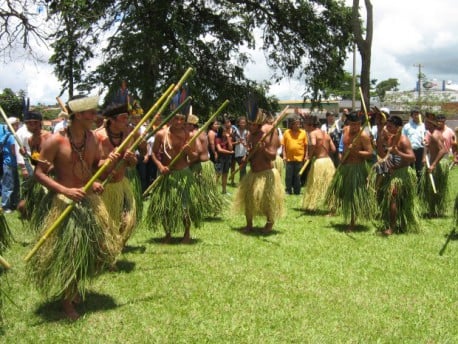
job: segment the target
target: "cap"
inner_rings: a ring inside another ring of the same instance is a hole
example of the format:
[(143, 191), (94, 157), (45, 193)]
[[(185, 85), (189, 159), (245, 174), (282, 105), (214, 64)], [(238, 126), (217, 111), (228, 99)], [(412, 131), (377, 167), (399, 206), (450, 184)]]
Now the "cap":
[(42, 117), (41, 113), (33, 111), (29, 111), (25, 113), (23, 119), (25, 120), (23, 121), (28, 121), (33, 120), (42, 121)]
[(99, 100), (99, 96), (93, 96), (91, 97), (84, 97), (75, 99), (68, 101), (68, 107), (72, 113), (88, 111), (87, 110), (97, 109)]
[(19, 119), (16, 117), (8, 117), (8, 123), (12, 125), (15, 124), (19, 123)]
[(390, 115), (390, 109), (386, 107), (382, 107), (381, 109), (380, 107), (380, 111), (386, 114), (386, 115)]

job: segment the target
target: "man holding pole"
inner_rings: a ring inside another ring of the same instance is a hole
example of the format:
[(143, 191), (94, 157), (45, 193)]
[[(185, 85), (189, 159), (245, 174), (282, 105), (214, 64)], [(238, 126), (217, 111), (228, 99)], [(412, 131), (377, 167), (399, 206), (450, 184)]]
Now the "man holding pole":
[(110, 178), (109, 182), (105, 184), (104, 190), (102, 197), (116, 228), (114, 236), (119, 238), (119, 247), (120, 252), (132, 233), (136, 224), (136, 216), (137, 206), (132, 188), (126, 174), (127, 168), (136, 166), (137, 162), (136, 154), (127, 149), (120, 153), (112, 153), (123, 141), (129, 135), (128, 116), (129, 118), (127, 104), (112, 104), (106, 108), (103, 114), (106, 119), (104, 126), (99, 128), (94, 131), (97, 140), (100, 153), (100, 160), (99, 165), (102, 165), (106, 159), (112, 159), (114, 168), (122, 158), (123, 162), (116, 170), (108, 169), (101, 179)]
[[(448, 177), (449, 173), (448, 160), (443, 158), (446, 156), (447, 152), (442, 134), (439, 128), (439, 124), (436, 119), (435, 115), (431, 114), (425, 118), (425, 125), (426, 129), (429, 133), (425, 147), (425, 155), (426, 165), (420, 179), (419, 192), (419, 197), (423, 206), (427, 211), (428, 216), (435, 217), (439, 217), (444, 215), (446, 208), (446, 203), (448, 192)], [(433, 180), (436, 192), (433, 191), (433, 187), (431, 179)], [(429, 175), (431, 173), (432, 179)]]
[(351, 112), (347, 117), (348, 125), (344, 127), (342, 140), (343, 142), (343, 153), (340, 159), (341, 163), (338, 167), (325, 197), (327, 203), (331, 211), (336, 211), (341, 210), (345, 220), (350, 219), (350, 223), (347, 229), (347, 233), (353, 231), (357, 218), (369, 219), (372, 214), (371, 204), (373, 205), (369, 198), (366, 186), (369, 169), (367, 161), (372, 158), (373, 151), (370, 138), (361, 127), (361, 118), (357, 112)]
[(273, 167), (273, 163), (277, 155), (277, 151), (280, 146), (280, 142), (276, 128), (270, 124), (264, 124), (265, 116), (264, 111), (260, 109), (250, 118), (248, 118), (248, 128), (250, 132), (247, 144), (250, 151), (249, 155), (249, 160), (251, 168), (247, 175), (242, 179), (238, 188), (234, 203), (234, 209), (244, 212), (246, 219), (246, 225), (244, 232), (250, 232), (253, 228), (253, 217), (259, 215), (264, 215), (267, 221), (264, 227), (263, 231), (267, 233), (271, 232), (275, 221), (283, 214), (284, 192), (279, 171)]
[(394, 233), (401, 233), (418, 232), (420, 228), (418, 218), (418, 209), (416, 191), (417, 180), (415, 170), (409, 166), (415, 161), (415, 155), (410, 142), (406, 136), (402, 135), (403, 120), (397, 116), (391, 116), (386, 122), (385, 128), (378, 120), (377, 155), (382, 158), (373, 167), (370, 180), (373, 189), (376, 193), (378, 203), (381, 209), (381, 220), (383, 224), (383, 235), (390, 235)]
[[(184, 229), (183, 243), (191, 243), (190, 227), (192, 223), (198, 228), (205, 214), (205, 205), (201, 201), (200, 191), (193, 173), (188, 166), (199, 159), (197, 146), (199, 141), (188, 144), (190, 133), (185, 127), (186, 117), (181, 114), (176, 114), (171, 120), (170, 125), (160, 130), (156, 135), (152, 150), (152, 158), (162, 176), (156, 180), (154, 186), (151, 190), (151, 194), (146, 220), (154, 231), (160, 223), (165, 231), (164, 243), (169, 243), (172, 238), (172, 232), (177, 232)], [(169, 165), (174, 161), (174, 165)], [(178, 160), (174, 159), (179, 156)]]
[[(67, 128), (53, 135), (43, 143), (38, 163), (35, 170), (35, 176), (38, 181), (49, 189), (48, 198), (43, 200), (40, 209), (34, 209), (38, 214), (32, 215), (32, 225), (42, 227), (45, 231), (48, 226), (52, 225), (71, 201), (78, 202), (69, 216), (59, 224), (28, 263), (28, 271), (39, 290), (49, 297), (57, 297), (61, 299), (64, 313), (70, 320), (76, 320), (79, 316), (74, 306), (85, 293), (87, 281), (113, 262), (117, 251), (117, 242), (112, 235), (113, 231), (111, 219), (99, 195), (104, 190), (100, 183), (95, 182), (89, 192), (85, 192), (83, 187), (90, 179), (98, 165), (100, 157), (95, 136), (91, 131), (96, 115), (99, 97), (79, 97), (69, 101), (67, 105), (71, 122)], [(49, 174), (49, 163), (53, 166), (53, 178)]]

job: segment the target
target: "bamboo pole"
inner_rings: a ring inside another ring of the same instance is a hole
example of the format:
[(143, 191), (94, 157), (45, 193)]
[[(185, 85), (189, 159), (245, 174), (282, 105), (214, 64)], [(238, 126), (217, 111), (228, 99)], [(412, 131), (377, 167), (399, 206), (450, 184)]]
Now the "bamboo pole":
[(287, 111), (289, 108), (289, 106), (286, 106), (272, 124), (272, 128), (266, 133), (265, 133), (250, 152), (247, 157), (245, 161), (241, 163), (237, 169), (231, 174), (230, 178), (232, 179), (236, 174), (242, 168), (247, 164), (250, 159), (259, 148), (260, 146), (265, 140), (268, 136), (270, 136), (277, 127), (283, 120), (287, 115)]
[(2, 266), (7, 270), (11, 268), (11, 266), (0, 254), (0, 265)]
[(312, 159), (308, 159), (303, 165), (300, 171), (299, 172), (300, 177), (303, 174), (311, 160)]
[[(131, 151), (135, 150), (140, 143), (150, 137), (157, 133), (160, 129), (169, 122), (172, 117), (180, 111), (185, 105), (191, 101), (192, 97), (187, 97), (182, 103), (165, 118), (162, 121), (152, 132), (149, 132), (161, 114), (162, 113), (158, 112), (145, 130), (128, 149)], [(109, 183), (113, 176), (115, 171), (123, 165), (125, 160), (120, 160), (112, 171), (107, 178), (103, 181), (102, 185), (104, 186)]]
[[(203, 131), (205, 131), (210, 124), (224, 109), (229, 103), (229, 100), (226, 100), (217, 110), (215, 113), (213, 113), (207, 121), (196, 133), (187, 143), (189, 145), (193, 143), (200, 135)], [(152, 189), (159, 181), (164, 175), (160, 174), (158, 178), (155, 179), (143, 193), (143, 197), (145, 197), (149, 194)], [(181, 150), (168, 165), (169, 168), (173, 167), (173, 166), (178, 160), (182, 158), (184, 152), (185, 151)]]
[(437, 194), (437, 191), (433, 174), (430, 171), (429, 173), (430, 166), (430, 162), (428, 154), (426, 152), (425, 157), (425, 159), (426, 165), (428, 169), (427, 173), (428, 173), (431, 184), (434, 194)]
[[(170, 102), (174, 94), (180, 89), (182, 85), (191, 74), (194, 69), (189, 68), (175, 86), (172, 84), (167, 90), (151, 108), (121, 144), (114, 151), (118, 153), (124, 150), (131, 139), (143, 124), (156, 110), (163, 101), (167, 97), (166, 101)], [(73, 209), (76, 204), (72, 201), (64, 210), (51, 227), (48, 228), (43, 235), (23, 260), (28, 261), (34, 255), (47, 239), (68, 215)], [(111, 162), (108, 158), (106, 161), (83, 187), (83, 191), (87, 192), (93, 184), (109, 166)]]

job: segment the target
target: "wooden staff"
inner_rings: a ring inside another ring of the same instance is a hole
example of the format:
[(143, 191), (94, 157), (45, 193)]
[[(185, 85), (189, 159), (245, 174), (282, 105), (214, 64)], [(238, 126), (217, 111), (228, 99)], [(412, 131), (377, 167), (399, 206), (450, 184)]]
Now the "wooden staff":
[(68, 116), (68, 111), (64, 103), (61, 99), (61, 98), (57, 96), (56, 99), (62, 111), (66, 113)]
[(11, 266), (0, 254), (0, 265), (4, 267), (5, 270), (7, 270), (11, 268)]
[[(146, 120), (154, 113), (156, 113), (158, 107), (164, 100), (167, 96), (167, 101), (170, 102), (174, 94), (180, 89), (182, 85), (191, 74), (193, 70), (190, 67), (175, 86), (172, 84), (167, 90), (152, 107), (120, 145), (116, 148), (115, 152), (120, 153), (125, 149), (129, 142)], [(23, 260), (28, 261), (34, 255), (47, 239), (69, 214), (74, 209), (75, 204), (72, 200), (56, 220), (53, 225), (47, 229), (43, 235)], [(108, 159), (105, 162), (92, 177), (83, 187), (83, 191), (87, 192), (91, 188), (93, 184), (109, 166), (112, 160)]]
[(433, 191), (434, 194), (437, 194), (437, 191), (433, 174), (430, 171), (429, 173), (430, 166), (430, 162), (429, 157), (426, 151), (425, 156), (425, 160), (428, 171), (426, 172), (428, 173), (431, 184)]
[[(131, 151), (135, 150), (138, 146), (143, 141), (152, 136), (156, 134), (164, 125), (168, 123), (173, 116), (177, 113), (188, 103), (192, 100), (192, 97), (187, 97), (180, 105), (165, 118), (163, 120), (154, 130), (150, 132), (151, 129), (161, 114), (160, 112), (157, 113), (143, 133), (136, 139), (129, 149)], [(102, 185), (105, 186), (113, 177), (116, 171), (125, 163), (125, 159), (121, 159), (114, 168), (109, 175), (103, 182)]]
[[(366, 119), (366, 125), (369, 125), (369, 119), (368, 117), (366, 105), (363, 97), (361, 88), (359, 88), (360, 93), (361, 97), (361, 100), (363, 107)], [(352, 141), (351, 145), (353, 148), (356, 143), (357, 143), (365, 128), (365, 124), (364, 126), (363, 124), (360, 130), (357, 135), (356, 135)], [(348, 157), (348, 156), (350, 153), (351, 149), (347, 149), (347, 150), (342, 158), (340, 163), (339, 166), (343, 164)]]
[(246, 161), (242, 161), (238, 168), (231, 174), (230, 179), (232, 179), (235, 175), (242, 168), (247, 164), (250, 159), (259, 148), (261, 144), (265, 141), (266, 138), (272, 134), (277, 127), (283, 120), (286, 117), (289, 106), (286, 106), (272, 124), (272, 128), (266, 133), (265, 133), (257, 143), (253, 149), (251, 149), (248, 155), (245, 160)]
[(305, 163), (303, 165), (299, 172), (300, 177), (305, 171), (307, 167), (310, 162), (311, 159), (307, 159)]
[[(200, 136), (202, 132), (204, 132), (214, 119), (215, 118), (220, 114), (229, 103), (229, 100), (226, 100), (217, 110), (216, 112), (212, 114), (205, 124), (200, 128), (199, 129), (187, 143), (187, 146), (191, 144)], [(149, 194), (152, 189), (161, 179), (164, 175), (160, 174), (158, 178), (155, 179), (143, 193), (143, 197), (145, 197)], [(167, 166), (170, 169), (177, 161), (183, 157), (184, 151), (185, 150), (181, 150)]]

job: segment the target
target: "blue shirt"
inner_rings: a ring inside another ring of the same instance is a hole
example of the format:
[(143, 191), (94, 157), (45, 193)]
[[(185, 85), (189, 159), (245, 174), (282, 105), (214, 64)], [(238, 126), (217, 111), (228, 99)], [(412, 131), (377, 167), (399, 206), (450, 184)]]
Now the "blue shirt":
[[(12, 133), (8, 131), (1, 139), (0, 143), (3, 144), (4, 142), (3, 149), (3, 164), (8, 166), (17, 167), (17, 164), (15, 152), (11, 149), (11, 145), (12, 145), (16, 144), (15, 139)], [(6, 135), (8, 135), (7, 139)]]
[(403, 129), (402, 130), (402, 134), (406, 136), (409, 140), (411, 142), (412, 148), (413, 150), (418, 149), (423, 147), (424, 145), (423, 140), (424, 142), (425, 132), (425, 127), (423, 123), (415, 123), (411, 118), (408, 123), (404, 125)]

